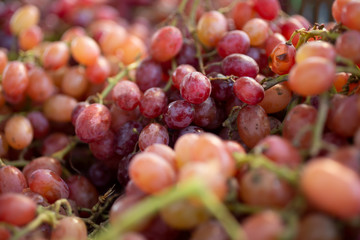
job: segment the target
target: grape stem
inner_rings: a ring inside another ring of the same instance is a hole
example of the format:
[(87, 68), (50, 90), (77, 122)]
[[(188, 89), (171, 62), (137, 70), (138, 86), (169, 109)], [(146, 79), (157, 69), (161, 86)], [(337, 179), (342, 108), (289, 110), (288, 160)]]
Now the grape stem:
[(281, 178), (287, 181), (291, 184), (296, 186), (298, 184), (298, 180), (299, 176), (298, 172), (287, 167), (277, 165), (261, 155), (257, 154), (246, 154), (234, 153), (233, 156), (238, 165), (238, 166), (242, 166), (244, 164), (249, 164), (251, 167), (256, 168), (263, 167), (269, 170), (274, 173)]
[(231, 238), (233, 240), (237, 240), (246, 239), (243, 231), (236, 221), (226, 208), (217, 198), (213, 193), (208, 190), (201, 181), (202, 180), (194, 179), (189, 181), (183, 182), (155, 196), (151, 196), (142, 201), (131, 209), (128, 210), (121, 215), (107, 232), (97, 235), (95, 239), (108, 240), (114, 239), (122, 233), (130, 228), (145, 218), (154, 214), (164, 206), (185, 198), (196, 196), (200, 198), (200, 200), (218, 220), (222, 225)]
[(310, 150), (310, 155), (312, 156), (316, 156), (319, 152), (322, 146), (322, 136), (325, 125), (326, 120), (328, 111), (329, 110), (328, 101), (328, 95), (327, 93), (323, 93), (320, 97), (320, 99), (319, 108), (315, 125), (313, 131), (312, 146)]
[(0, 167), (2, 167), (6, 165), (17, 167), (23, 167), (25, 166), (30, 162), (25, 160), (24, 159), (12, 161), (4, 159), (0, 159), (1, 163), (0, 161)]
[(79, 141), (79, 139), (75, 136), (74, 138), (73, 136), (69, 144), (64, 148), (52, 154), (51, 157), (55, 158), (59, 160), (63, 160), (63, 159), (66, 155), (67, 154), (76, 146)]
[(275, 77), (276, 78), (272, 77), (265, 78), (261, 81), (262, 87), (263, 85), (264, 90), (267, 90), (276, 85), (280, 83), (288, 80), (288, 74), (285, 74)]

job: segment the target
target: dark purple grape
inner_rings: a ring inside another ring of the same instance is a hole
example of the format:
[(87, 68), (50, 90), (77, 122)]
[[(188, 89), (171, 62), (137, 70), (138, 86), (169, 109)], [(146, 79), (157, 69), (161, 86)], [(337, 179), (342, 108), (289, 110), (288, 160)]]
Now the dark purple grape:
[(195, 68), (198, 64), (198, 61), (196, 57), (196, 49), (193, 43), (186, 43), (185, 40), (180, 51), (176, 58), (178, 65), (184, 64), (188, 64), (194, 66)]
[(115, 152), (122, 157), (127, 155), (134, 151), (134, 149), (139, 138), (139, 135), (143, 127), (140, 123), (133, 121), (131, 121), (126, 123), (119, 129), (117, 133), (115, 133), (116, 137), (115, 144)]
[(126, 186), (130, 179), (129, 176), (128, 170), (129, 164), (131, 160), (135, 154), (136, 153), (130, 153), (130, 154), (122, 158), (119, 163), (117, 173), (117, 177), (118, 181), (122, 186)]
[(75, 126), (77, 118), (82, 111), (87, 107), (89, 106), (89, 103), (87, 102), (79, 102), (73, 110), (71, 116), (71, 121), (74, 126)]
[(256, 76), (259, 72), (259, 67), (255, 60), (252, 58), (243, 54), (232, 54), (228, 56), (222, 61), (222, 67), (224, 74), (228, 76), (233, 75), (240, 77), (245, 76), (255, 78)]
[(161, 83), (162, 79), (162, 70), (161, 65), (151, 60), (144, 60), (137, 69), (136, 72), (136, 82), (140, 89), (143, 92), (152, 87), (156, 87)]
[(89, 174), (89, 178), (93, 184), (97, 187), (104, 187), (109, 186), (113, 178), (111, 170), (105, 166), (102, 162), (95, 162), (90, 168), (88, 174)]
[(164, 115), (164, 120), (168, 127), (174, 129), (181, 129), (186, 127), (189, 126), (194, 119), (195, 115), (195, 111), (193, 106), (189, 103), (186, 101), (182, 100), (178, 100), (171, 103), (170, 103), (166, 112)]
[(217, 110), (215, 102), (210, 96), (207, 100), (200, 104), (195, 104), (193, 105), (195, 110), (195, 116), (193, 122), (198, 126), (206, 128), (208, 126), (216, 120), (217, 114)]
[(48, 133), (50, 128), (48, 119), (46, 118), (44, 114), (38, 111), (31, 111), (27, 116), (32, 126), (34, 133), (34, 138), (36, 138), (36, 139), (45, 137)]
[(211, 80), (212, 89), (211, 93), (211, 97), (219, 101), (225, 101), (232, 97), (233, 81), (229, 79), (226, 80), (222, 79), (213, 79), (215, 80)]
[(189, 133), (194, 133), (199, 134), (204, 133), (204, 130), (201, 128), (197, 126), (189, 125), (191, 126), (189, 126), (185, 128), (181, 129), (178, 135), (178, 137), (182, 137), (181, 136), (186, 134)]
[(144, 95), (141, 97), (140, 104), (139, 108), (142, 115), (148, 118), (155, 118), (159, 116), (166, 110), (167, 102), (167, 97), (164, 91), (160, 88), (153, 87), (145, 91)]

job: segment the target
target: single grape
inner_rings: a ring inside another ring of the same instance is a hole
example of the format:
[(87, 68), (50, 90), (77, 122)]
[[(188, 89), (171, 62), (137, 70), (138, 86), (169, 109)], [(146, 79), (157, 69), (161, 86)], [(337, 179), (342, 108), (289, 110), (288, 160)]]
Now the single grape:
[(36, 25), (34, 25), (29, 28), (25, 29), (20, 32), (18, 41), (19, 43), (20, 48), (26, 51), (27, 50), (33, 49), (35, 47), (43, 40), (43, 33), (40, 27)]
[(69, 199), (73, 200), (75, 201), (77, 206), (91, 209), (98, 201), (98, 197), (99, 197), (98, 193), (96, 189), (92, 184), (86, 177), (79, 175), (74, 175), (67, 179), (66, 182), (69, 188)]
[(138, 143), (140, 150), (144, 151), (147, 147), (153, 145), (151, 144), (159, 143), (167, 145), (169, 144), (169, 135), (167, 130), (163, 125), (156, 123), (151, 123), (146, 126), (142, 130), (139, 136), (139, 141)]
[(263, 45), (269, 36), (269, 31), (270, 29), (268, 24), (265, 20), (258, 18), (253, 18), (245, 23), (245, 24), (242, 28), (243, 31), (249, 36), (250, 40), (250, 45), (253, 46), (259, 46)]
[(100, 49), (97, 43), (91, 38), (87, 36), (80, 36), (75, 38), (71, 41), (71, 45), (70, 47), (72, 56), (73, 56), (75, 60), (81, 64), (88, 66), (95, 64), (98, 57), (99, 57), (100, 53)]
[(183, 64), (178, 66), (177, 67), (173, 73), (172, 72), (172, 76), (173, 86), (178, 89), (180, 88), (180, 85), (185, 76), (189, 73), (194, 72), (197, 70), (192, 66), (187, 64)]
[(335, 46), (336, 50), (336, 53), (343, 57), (347, 58), (355, 62), (356, 63), (360, 63), (360, 56), (352, 53), (359, 51), (360, 51), (360, 32), (354, 30), (350, 30), (340, 35), (336, 40)]
[(173, 149), (168, 146), (164, 144), (159, 143), (155, 143), (147, 147), (144, 151), (144, 152), (148, 152), (156, 154), (160, 156), (166, 160), (174, 169), (176, 168), (175, 159), (175, 153)]
[(259, 72), (259, 67), (255, 60), (252, 58), (243, 54), (232, 54), (228, 56), (222, 61), (222, 68), (224, 72), (224, 74), (230, 76), (230, 75), (234, 75), (239, 77), (243, 77), (243, 76), (255, 78), (256, 76)]
[(53, 82), (49, 75), (41, 68), (40, 67), (36, 67), (27, 72), (28, 73), (29, 83), (26, 91), (28, 95), (34, 102), (43, 103), (55, 93), (55, 87)]
[(360, 6), (359, 2), (355, 1), (350, 1), (342, 8), (341, 17), (341, 22), (347, 27), (351, 29), (359, 31), (360, 29), (360, 22), (358, 18), (358, 16), (360, 13)]
[(336, 51), (333, 45), (327, 42), (323, 41), (312, 41), (304, 44), (297, 50), (295, 59), (297, 63), (299, 63), (307, 59), (307, 58), (316, 56), (325, 58), (331, 61), (334, 61), (336, 56)]
[(79, 66), (74, 66), (76, 67), (71, 67), (65, 74), (62, 81), (61, 85), (61, 89), (63, 93), (69, 96), (73, 97), (80, 100), (85, 93), (88, 87), (88, 81), (86, 78), (85, 74), (85, 70), (83, 67)]
[(182, 97), (187, 101), (194, 104), (199, 104), (203, 102), (210, 96), (211, 92), (211, 84), (209, 79), (205, 76), (199, 72), (191, 72), (186, 75), (183, 79), (180, 85), (180, 92)]
[(115, 150), (117, 154), (121, 156), (125, 156), (129, 154), (134, 151), (135, 146), (138, 141), (141, 130), (142, 131), (143, 127), (139, 122), (131, 121), (129, 121), (119, 128), (119, 130), (115, 133), (116, 137), (115, 142)]
[(73, 110), (76, 106), (77, 102), (74, 98), (63, 94), (56, 94), (46, 100), (43, 106), (43, 111), (45, 116), (50, 120), (57, 122), (71, 122), (71, 115)]
[(57, 42), (53, 42), (46, 46), (43, 53), (42, 52), (41, 58), (43, 66), (46, 69), (57, 70), (66, 65), (70, 57), (69, 49), (65, 42), (59, 41)]
[(292, 67), (295, 63), (295, 54), (297, 55), (295, 47), (293, 45), (285, 43), (279, 43), (273, 50), (270, 56), (269, 67), (270, 65), (271, 70), (277, 74), (281, 75), (289, 73)]
[(25, 66), (22, 62), (16, 61), (12, 61), (7, 64), (2, 74), (2, 88), (5, 94), (11, 97), (22, 95), (26, 90), (29, 84), (29, 80), (27, 70)]
[(136, 74), (135, 79), (136, 79), (136, 83), (140, 89), (143, 92), (152, 87), (156, 87), (161, 83), (162, 79), (162, 70), (161, 65), (152, 60), (144, 60), (136, 70)]
[(140, 111), (142, 115), (148, 118), (154, 118), (158, 117), (166, 110), (167, 102), (167, 97), (164, 91), (160, 88), (154, 88), (156, 87), (152, 88), (149, 88), (149, 89), (145, 91), (140, 100), (139, 107)]
[(58, 221), (51, 233), (51, 240), (69, 240), (73, 239), (80, 240), (86, 240), (87, 238), (87, 229), (85, 223), (80, 218), (71, 216), (69, 217), (65, 217)]
[(10, 23), (9, 22), (11, 32), (16, 35), (17, 35), (22, 31), (27, 29), (35, 25), (39, 22), (40, 18), (40, 12), (38, 8), (34, 5), (27, 4), (17, 9), (15, 13), (11, 16)]
[(58, 175), (60, 176), (62, 172), (62, 167), (59, 161), (53, 158), (43, 156), (45, 157), (39, 157), (34, 159), (25, 166), (23, 170), (23, 173), (26, 179), (29, 180), (32, 173), (37, 170), (40, 169), (47, 169), (52, 171)]
[(153, 59), (159, 62), (165, 62), (171, 59), (176, 56), (179, 52), (182, 46), (183, 41), (181, 32), (178, 28), (171, 26), (167, 26), (161, 28), (156, 31), (152, 37), (150, 45), (150, 49), (151, 55)]
[(317, 213), (309, 214), (302, 219), (300, 225), (296, 239), (301, 240), (311, 240), (322, 239), (335, 240), (340, 239), (339, 231), (338, 227), (334, 221), (330, 217), (323, 214)]
[(115, 152), (115, 148), (116, 138), (114, 133), (110, 130), (106, 132), (106, 134), (101, 140), (89, 143), (89, 147), (91, 152), (97, 159), (101, 160), (105, 160), (110, 158), (114, 156)]
[(100, 84), (104, 82), (110, 75), (110, 70), (111, 72), (109, 61), (105, 58), (101, 56), (99, 56), (94, 64), (91, 65), (86, 68), (86, 73), (85, 73), (88, 80), (92, 83), (96, 84)]
[(279, 33), (274, 33), (274, 34), (269, 36), (266, 41), (265, 44), (266, 55), (269, 56), (271, 56), (270, 55), (276, 46), (280, 43), (282, 43), (286, 41), (286, 40), (283, 35), (282, 35)]
[(290, 90), (286, 85), (282, 84), (278, 84), (265, 91), (265, 94), (263, 99), (258, 105), (262, 107), (265, 111), (267, 114), (279, 112), (285, 109), (286, 109), (292, 98), (292, 94)]
[(30, 145), (33, 139), (33, 129), (30, 122), (26, 117), (19, 115), (14, 115), (6, 122), (5, 129), (5, 137), (6, 139), (8, 144), (13, 148), (19, 150), (23, 149)]
[(24, 174), (17, 168), (13, 166), (5, 166), (0, 168), (0, 194), (8, 193), (12, 192), (16, 193), (20, 193), (27, 187), (27, 183)]
[(254, 3), (254, 8), (256, 11), (262, 18), (270, 21), (275, 19), (278, 15), (281, 9), (281, 8), (280, 4), (278, 0), (255, 0)]
[(60, 132), (56, 132), (47, 136), (44, 140), (42, 144), (41, 153), (44, 156), (50, 156), (55, 153), (65, 148), (70, 142), (70, 140), (66, 134)]
[(134, 82), (127, 80), (123, 80), (117, 83), (112, 91), (112, 97), (115, 103), (122, 109), (128, 111), (134, 110), (138, 105), (142, 94), (138, 86)]
[(235, 94), (241, 101), (250, 105), (255, 105), (259, 103), (263, 100), (264, 96), (264, 90), (262, 86), (254, 79), (250, 77), (239, 77), (235, 82), (233, 88), (233, 90)]
[(217, 11), (211, 11), (203, 14), (199, 20), (197, 24), (196, 31), (199, 39), (201, 43), (208, 47), (214, 47), (216, 46), (218, 42), (226, 32), (227, 30), (227, 24), (226, 19), (223, 14)]
[(250, 39), (248, 35), (243, 31), (239, 30), (234, 30), (226, 33), (220, 40), (217, 44), (217, 51), (220, 56), (224, 58), (229, 55), (236, 53), (246, 54), (248, 51), (250, 47)]
[(17, 226), (23, 226), (29, 223), (35, 218), (36, 214), (36, 203), (29, 198), (21, 194), (15, 193), (0, 194), (0, 222), (3, 222)]

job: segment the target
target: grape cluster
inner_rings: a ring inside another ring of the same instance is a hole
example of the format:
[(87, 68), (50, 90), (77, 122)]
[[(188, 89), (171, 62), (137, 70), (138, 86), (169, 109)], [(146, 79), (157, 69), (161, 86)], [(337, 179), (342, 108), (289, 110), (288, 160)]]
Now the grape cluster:
[(240, 1), (218, 0), (73, 0), (32, 0), (26, 4), (19, 1), (0, 2), (0, 239), (40, 239), (63, 240), (75, 239), (170, 240), (266, 240), (281, 239), (314, 240), (360, 239), (360, 56), (360, 0), (334, 0), (331, 11), (336, 22), (312, 25), (302, 16), (283, 13), (279, 0), (252, 0)]

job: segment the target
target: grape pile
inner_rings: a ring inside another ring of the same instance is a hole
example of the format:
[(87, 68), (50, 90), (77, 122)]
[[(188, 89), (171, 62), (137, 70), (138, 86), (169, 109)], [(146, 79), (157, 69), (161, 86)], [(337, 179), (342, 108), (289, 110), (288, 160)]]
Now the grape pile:
[(0, 240), (83, 240), (87, 239), (156, 240), (360, 240), (360, 47), (360, 0), (335, 0), (332, 5), (332, 15), (336, 22), (311, 24), (302, 16), (283, 13), (279, 0), (247, 0), (241, 1), (219, 0), (33, 0), (0, 2)]

